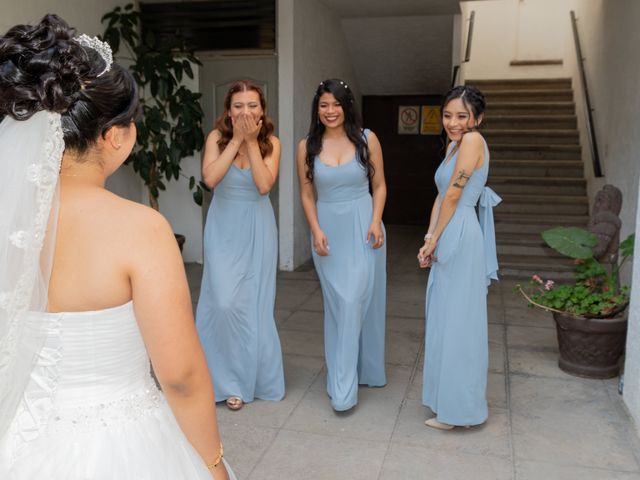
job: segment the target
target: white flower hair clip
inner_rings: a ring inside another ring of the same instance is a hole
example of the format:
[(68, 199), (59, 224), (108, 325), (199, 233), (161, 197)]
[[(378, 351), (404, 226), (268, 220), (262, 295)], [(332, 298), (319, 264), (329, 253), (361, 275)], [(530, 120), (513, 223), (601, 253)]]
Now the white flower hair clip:
[(96, 51), (101, 56), (105, 63), (105, 67), (103, 71), (96, 76), (99, 77), (111, 69), (113, 58), (112, 50), (108, 43), (102, 41), (96, 37), (91, 37), (85, 34), (81, 34), (80, 36), (74, 38), (75, 41), (82, 46), (90, 48)]

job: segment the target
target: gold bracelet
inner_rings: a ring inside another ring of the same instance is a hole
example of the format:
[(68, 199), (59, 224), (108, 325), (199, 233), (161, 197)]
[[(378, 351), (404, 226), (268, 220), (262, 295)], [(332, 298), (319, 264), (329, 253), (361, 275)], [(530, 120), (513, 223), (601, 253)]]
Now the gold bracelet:
[(221, 442), (220, 444), (220, 448), (218, 454), (215, 459), (211, 463), (207, 464), (207, 468), (210, 470), (218, 466), (222, 460), (224, 452), (223, 451), (223, 446)]

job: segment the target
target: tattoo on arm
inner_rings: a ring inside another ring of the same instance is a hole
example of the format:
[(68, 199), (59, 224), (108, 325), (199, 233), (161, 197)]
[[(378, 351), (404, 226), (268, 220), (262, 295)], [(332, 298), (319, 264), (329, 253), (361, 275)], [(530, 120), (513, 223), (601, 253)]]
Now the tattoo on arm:
[(463, 189), (466, 185), (470, 177), (464, 170), (460, 170), (457, 177), (452, 185), (454, 187), (461, 189)]

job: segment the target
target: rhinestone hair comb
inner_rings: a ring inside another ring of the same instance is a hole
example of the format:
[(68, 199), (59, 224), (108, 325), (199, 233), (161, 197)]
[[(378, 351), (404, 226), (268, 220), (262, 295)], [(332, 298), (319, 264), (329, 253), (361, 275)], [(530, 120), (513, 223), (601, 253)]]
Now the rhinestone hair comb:
[(96, 76), (99, 77), (108, 71), (109, 71), (113, 62), (113, 56), (111, 47), (106, 42), (102, 41), (96, 37), (91, 37), (85, 34), (81, 34), (80, 36), (74, 38), (75, 41), (82, 46), (90, 48), (96, 51), (101, 56), (105, 63), (105, 67), (103, 71)]

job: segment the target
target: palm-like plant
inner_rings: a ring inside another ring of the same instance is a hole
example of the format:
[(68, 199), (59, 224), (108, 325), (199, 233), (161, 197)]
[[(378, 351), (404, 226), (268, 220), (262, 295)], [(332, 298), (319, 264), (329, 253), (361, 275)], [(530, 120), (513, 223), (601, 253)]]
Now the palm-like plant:
[[(131, 62), (129, 68), (138, 86), (143, 117), (137, 122), (137, 143), (128, 160), (144, 181), (148, 189), (150, 205), (157, 210), (159, 193), (166, 188), (165, 182), (184, 176), (181, 167), (182, 159), (193, 154), (204, 146), (204, 138), (202, 127), (203, 113), (200, 103), (201, 94), (192, 91), (181, 83), (185, 74), (189, 79), (194, 77), (191, 64), (202, 65), (192, 50), (188, 48), (179, 32), (169, 38), (158, 39), (151, 30), (138, 34), (140, 14), (131, 3), (123, 7), (117, 7), (102, 17), (102, 22), (106, 25), (103, 36), (116, 55), (123, 45), (130, 55), (123, 58)], [(189, 180), (189, 187), (197, 204), (202, 205), (204, 184), (191, 176)]]

